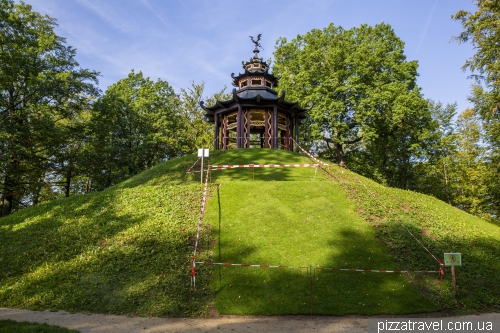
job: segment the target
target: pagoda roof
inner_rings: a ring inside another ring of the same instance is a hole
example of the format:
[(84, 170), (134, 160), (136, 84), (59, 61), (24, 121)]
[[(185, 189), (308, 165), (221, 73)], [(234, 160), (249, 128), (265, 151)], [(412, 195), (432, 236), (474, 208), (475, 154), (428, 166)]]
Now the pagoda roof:
[(264, 107), (277, 106), (284, 110), (297, 114), (301, 120), (306, 118), (306, 114), (312, 107), (312, 103), (308, 109), (300, 107), (299, 103), (295, 102), (290, 102), (285, 100), (285, 90), (281, 90), (281, 96), (274, 90), (268, 87), (262, 86), (248, 86), (238, 90), (233, 89), (231, 99), (223, 101), (216, 100), (215, 105), (209, 107), (205, 106), (203, 101), (200, 101), (200, 106), (206, 111), (205, 118), (208, 123), (214, 123), (214, 119), (215, 113), (222, 113), (234, 110), (238, 105), (251, 106), (257, 108), (260, 106)]
[(243, 78), (248, 77), (258, 76), (262, 76), (273, 83), (274, 87), (277, 87), (279, 82), (278, 80), (281, 78), (281, 74), (277, 77), (272, 74), (268, 72), (268, 68), (255, 68), (243, 66), (244, 70), (245, 69), (244, 73), (239, 73), (238, 75), (234, 75), (234, 73), (231, 74), (232, 80), (233, 78), (232, 85), (236, 87), (240, 86), (238, 85), (239, 81)]

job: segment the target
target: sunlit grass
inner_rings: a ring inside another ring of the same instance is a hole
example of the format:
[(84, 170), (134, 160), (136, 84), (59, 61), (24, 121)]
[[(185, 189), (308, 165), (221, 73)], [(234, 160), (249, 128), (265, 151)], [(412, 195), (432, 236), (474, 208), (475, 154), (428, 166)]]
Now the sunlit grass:
[[(361, 216), (374, 226), (385, 246), (390, 250), (399, 266), (406, 269), (417, 266), (424, 267), (436, 262), (408, 233), (401, 224), (405, 225), (436, 257), (442, 259), (445, 252), (462, 252), (462, 266), (456, 268), (458, 290), (457, 297), (460, 310), (491, 310), (500, 308), (500, 287), (497, 280), (500, 275), (500, 225), (477, 218), (432, 197), (409, 191), (388, 188), (348, 172), (336, 175), (341, 181), (342, 188), (355, 203)], [(439, 281), (430, 276), (425, 278), (418, 276), (413, 279), (413, 284), (436, 303), (439, 298)], [(456, 308), (453, 297), (450, 268), (446, 267), (440, 304), (445, 308)]]
[(287, 314), (321, 314), (340, 315), (346, 314), (415, 313), (439, 309), (411, 287), (406, 279), (399, 274), (363, 273), (321, 270), (320, 268), (398, 269), (389, 251), (376, 239), (376, 232), (364, 221), (354, 213), (355, 206), (346, 199), (338, 184), (324, 181), (305, 181), (298, 182), (223, 182), (220, 188), (221, 218), (219, 228), (218, 201), (214, 197), (210, 202), (207, 215), (207, 222), (211, 223), (218, 243), (215, 247), (214, 260), (221, 262), (292, 266), (304, 268), (283, 268), (217, 267), (210, 283), (216, 295), (214, 303), (219, 312), (226, 314), (280, 315)]
[[(189, 275), (191, 258), (196, 230), (194, 226), (197, 219), (201, 197), (199, 185), (193, 182), (183, 185), (181, 172), (185, 167), (176, 170), (178, 160), (171, 164), (167, 163), (138, 176), (144, 180), (149, 172), (156, 181), (175, 184), (159, 186), (139, 184), (133, 179), (102, 192), (63, 199), (22, 211), (0, 220), (0, 306), (35, 309), (62, 309), (70, 311), (81, 311), (123, 314), (188, 316), (207, 311), (210, 293), (209, 288), (200, 284), (198, 293), (191, 295)], [(210, 231), (203, 229), (203, 236)], [(191, 157), (190, 164), (196, 159)]]

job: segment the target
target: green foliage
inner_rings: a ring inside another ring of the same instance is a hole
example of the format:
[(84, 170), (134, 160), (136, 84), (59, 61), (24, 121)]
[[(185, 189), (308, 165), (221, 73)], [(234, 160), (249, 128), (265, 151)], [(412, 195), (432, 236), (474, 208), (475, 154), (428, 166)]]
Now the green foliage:
[(484, 198), (487, 203), (484, 213), (498, 221), (500, 217), (500, 181), (498, 177), (500, 170), (500, 120), (500, 84), (498, 79), (500, 72), (499, 52), (498, 47), (500, 40), (500, 4), (493, 0), (476, 0), (477, 11), (473, 13), (461, 10), (451, 17), (461, 22), (464, 30), (455, 38), (459, 43), (470, 42), (474, 45), (476, 52), (471, 58), (466, 60), (463, 68), (471, 70), (471, 76), (476, 82), (472, 87), (472, 95), (470, 99), (474, 104), (474, 110), (481, 120), (484, 132), (484, 140), (487, 145), (487, 149), (484, 158), (486, 164), (482, 171), (485, 179), (486, 191)]
[(326, 156), (331, 159), (336, 158), (338, 163), (342, 159), (345, 146), (360, 142), (376, 144), (377, 140), (392, 136), (397, 132), (406, 133), (414, 133), (425, 121), (427, 107), (416, 84), (417, 68), (416, 61), (407, 62), (403, 52), (404, 44), (395, 34), (390, 26), (382, 23), (373, 27), (365, 25), (347, 30), (332, 24), (322, 30), (314, 29), (304, 35), (299, 35), (289, 43), (285, 38), (279, 38), (274, 54), (275, 58), (273, 71), (283, 75), (279, 83), (286, 89), (290, 99), (313, 103), (314, 107), (311, 111), (310, 130), (318, 148)]
[(213, 126), (204, 121), (204, 116), (205, 112), (198, 103), (203, 99), (207, 100), (210, 105), (215, 103), (215, 99), (224, 100), (228, 100), (228, 95), (224, 92), (225, 88), (213, 95), (208, 97), (203, 97), (204, 85), (204, 81), (200, 84), (196, 84), (192, 83), (190, 87), (186, 89), (182, 88), (179, 97), (181, 105), (180, 107), (183, 119), (183, 127), (177, 130), (185, 131), (182, 135), (183, 148), (182, 149), (183, 153), (192, 153), (196, 152), (198, 148), (208, 148), (212, 149), (214, 141)]
[(459, 188), (456, 180), (458, 139), (454, 120), (456, 117), (456, 104), (443, 106), (440, 102), (429, 101), (429, 107), (432, 118), (432, 125), (429, 129), (429, 137), (425, 152), (425, 159), (417, 164), (415, 168), (418, 178), (411, 184), (410, 189), (423, 193), (431, 195), (450, 204), (454, 203), (454, 199), (457, 193)]
[(470, 42), (474, 45), (476, 52), (471, 58), (467, 60), (463, 67), (477, 73), (471, 76), (478, 82), (484, 82), (487, 88), (491, 93), (498, 94), (500, 91), (500, 87), (498, 77), (500, 69), (498, 45), (500, 41), (499, 28), (500, 30), (500, 4), (494, 0), (474, 0), (478, 10), (474, 13), (463, 10), (458, 11), (452, 18), (461, 22), (464, 30), (454, 39), (460, 43)]
[(89, 169), (93, 184), (97, 189), (111, 186), (154, 165), (163, 160), (179, 155), (181, 139), (178, 134), (181, 123), (178, 100), (173, 90), (166, 82), (159, 79), (155, 83), (148, 78), (144, 78), (141, 72), (136, 73), (132, 70), (128, 77), (119, 81), (108, 88), (105, 94), (94, 105), (94, 112), (90, 121), (90, 127), (91, 137), (89, 145)]
[(33, 323), (25, 322), (17, 322), (10, 320), (0, 320), (0, 333), (10, 333), (14, 332), (19, 333), (78, 333), (79, 331), (74, 330), (70, 330), (65, 328), (44, 324)]
[(95, 96), (98, 90), (94, 87), (98, 73), (80, 68), (75, 59), (76, 51), (71, 47), (65, 45), (65, 40), (54, 32), (56, 20), (33, 11), (30, 5), (3, 0), (0, 3), (0, 45), (0, 108), (0, 161), (0, 191), (2, 195), (2, 215), (6, 215), (22, 206), (26, 193), (34, 193), (35, 198), (40, 190), (36, 185), (43, 180), (45, 173), (50, 167), (50, 158), (74, 138), (75, 131), (70, 129), (71, 123), (87, 106), (88, 97)]

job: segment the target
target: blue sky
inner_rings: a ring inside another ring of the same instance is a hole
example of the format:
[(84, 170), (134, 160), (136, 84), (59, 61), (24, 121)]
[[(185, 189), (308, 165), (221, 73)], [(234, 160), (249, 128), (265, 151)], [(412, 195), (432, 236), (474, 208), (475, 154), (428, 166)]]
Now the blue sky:
[(280, 37), (285, 37), (289, 40), (314, 28), (322, 29), (332, 23), (347, 29), (366, 23), (372, 25), (384, 22), (392, 26), (397, 36), (405, 42), (405, 53), (408, 60), (419, 60), (419, 74), (418, 83), (425, 97), (445, 103), (457, 103), (459, 112), (472, 105), (467, 100), (472, 80), (466, 78), (470, 73), (461, 71), (462, 64), (474, 53), (472, 45), (452, 42), (451, 38), (458, 35), (462, 29), (459, 22), (451, 20), (451, 15), (462, 9), (474, 11), (475, 5), (469, 0), (264, 0), (245, 1), (235, 0), (25, 0), (37, 11), (58, 19), (57, 34), (67, 38), (67, 44), (77, 48), (77, 60), (81, 66), (101, 73), (99, 87), (104, 91), (108, 86), (125, 77), (133, 68), (154, 80), (160, 78), (168, 82), (177, 92), (189, 86), (191, 82), (200, 83), (204, 80), (206, 96), (221, 90), (225, 86), (232, 90), (230, 74), (242, 72), (241, 62), (252, 57), (253, 45), (248, 36), (262, 35), (261, 43), (264, 49), (259, 54), (266, 60), (272, 58), (276, 40)]

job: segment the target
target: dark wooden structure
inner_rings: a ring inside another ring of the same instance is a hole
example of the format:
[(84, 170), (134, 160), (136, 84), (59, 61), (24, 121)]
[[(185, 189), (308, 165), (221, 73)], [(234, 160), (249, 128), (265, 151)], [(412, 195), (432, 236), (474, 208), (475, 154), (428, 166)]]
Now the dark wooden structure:
[(268, 64), (258, 57), (260, 34), (257, 41), (251, 40), (255, 43), (254, 56), (247, 62), (242, 61), (244, 73), (236, 75), (231, 74), (233, 86), (238, 87), (233, 89), (231, 99), (224, 101), (216, 101), (214, 106), (206, 107), (202, 100), (199, 105), (206, 111), (205, 118), (207, 122), (215, 125), (214, 149), (246, 148), (255, 147), (281, 149), (292, 151), (294, 146), (292, 138), (298, 143), (299, 125), (306, 119), (306, 114), (311, 108), (307, 109), (301, 108), (298, 103), (290, 102), (285, 100), (285, 91), (282, 90), (280, 97), (275, 89), (278, 85), (279, 78), (270, 73)]

